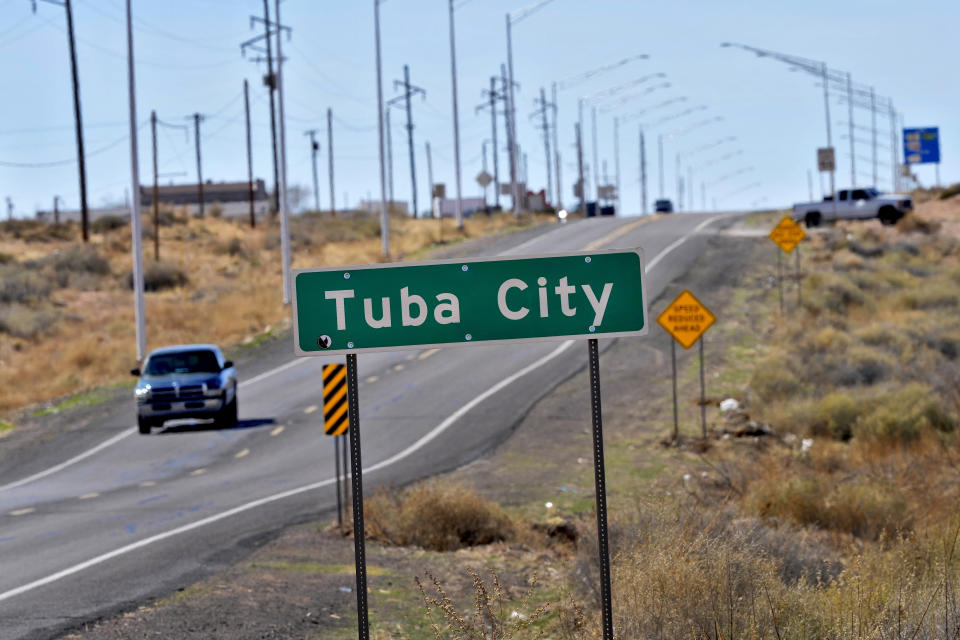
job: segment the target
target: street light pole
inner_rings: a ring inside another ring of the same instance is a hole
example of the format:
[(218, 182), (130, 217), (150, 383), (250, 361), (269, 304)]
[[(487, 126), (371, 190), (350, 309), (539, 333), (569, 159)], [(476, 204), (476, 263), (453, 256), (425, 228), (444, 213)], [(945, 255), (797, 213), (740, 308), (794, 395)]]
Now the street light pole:
[(381, 0), (373, 0), (374, 4), (376, 63), (378, 110), (379, 158), (381, 198), (380, 215), (382, 254), (385, 259), (389, 259), (390, 254), (389, 245), (389, 222), (386, 199), (386, 175), (384, 149), (384, 118), (382, 82), (381, 53), (379, 7)]
[[(826, 124), (827, 138), (827, 147), (832, 149), (832, 138), (830, 112), (829, 97), (829, 86), (828, 69), (826, 63), (821, 63), (821, 67), (823, 79)], [(835, 196), (835, 168), (830, 170), (830, 192), (832, 197)]]
[(281, 236), (283, 299), (283, 304), (291, 304), (291, 266), (290, 217), (287, 187), (287, 161), (285, 141), (285, 121), (283, 79), (283, 69), (284, 61), (281, 45), (283, 29), (280, 16), (280, 0), (275, 0), (275, 12), (277, 47), (277, 66), (276, 81), (278, 100), (278, 109), (280, 169), (280, 180)]
[[(454, 13), (454, 0), (449, 0), (450, 49), (451, 55), (452, 93), (454, 140), (454, 152), (457, 198), (455, 211), (458, 230), (463, 228), (462, 205), (461, 172), (458, 103), (455, 36)], [(511, 80), (512, 78), (512, 65), (511, 67)]]
[(146, 355), (146, 342), (144, 288), (141, 223), (141, 200), (138, 164), (137, 133), (135, 95), (135, 84), (133, 48), (133, 37), (131, 0), (126, 0), (127, 53), (128, 57), (128, 84), (131, 169), (131, 222), (133, 261), (133, 283), (135, 303), (136, 342), (137, 362), (142, 363)]

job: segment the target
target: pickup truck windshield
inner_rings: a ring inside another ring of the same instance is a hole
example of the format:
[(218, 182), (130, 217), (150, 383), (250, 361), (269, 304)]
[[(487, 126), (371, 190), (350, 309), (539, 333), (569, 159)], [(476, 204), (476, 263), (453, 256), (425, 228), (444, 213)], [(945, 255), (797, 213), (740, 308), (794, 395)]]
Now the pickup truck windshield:
[(216, 356), (212, 351), (199, 350), (177, 353), (158, 354), (150, 357), (144, 371), (145, 375), (162, 375), (192, 373), (216, 373), (221, 370)]

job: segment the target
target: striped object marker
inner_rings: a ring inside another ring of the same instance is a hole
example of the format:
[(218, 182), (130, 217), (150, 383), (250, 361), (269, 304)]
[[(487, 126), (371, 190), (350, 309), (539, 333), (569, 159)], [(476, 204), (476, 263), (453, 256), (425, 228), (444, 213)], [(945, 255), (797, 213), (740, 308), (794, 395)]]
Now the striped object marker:
[(323, 366), (322, 372), (323, 386), (323, 398), (324, 430), (327, 435), (340, 436), (347, 432), (349, 425), (348, 414), (346, 368), (345, 364), (328, 364)]

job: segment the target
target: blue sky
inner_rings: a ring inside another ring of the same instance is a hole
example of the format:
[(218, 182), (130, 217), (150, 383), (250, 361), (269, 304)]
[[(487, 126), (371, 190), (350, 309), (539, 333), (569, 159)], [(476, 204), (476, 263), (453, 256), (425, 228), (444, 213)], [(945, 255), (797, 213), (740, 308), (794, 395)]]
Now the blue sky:
[[(577, 75), (639, 53), (650, 55), (560, 93), (558, 101), (564, 202), (570, 205), (575, 177), (574, 124), (577, 98), (653, 73), (665, 73), (671, 85), (621, 107), (620, 116), (680, 95), (709, 108), (650, 131), (647, 146), (650, 199), (657, 195), (656, 133), (717, 116), (724, 119), (667, 142), (665, 169), (668, 196), (674, 197), (674, 153), (699, 148), (731, 135), (738, 140), (696, 155), (694, 165), (742, 149), (742, 154), (693, 174), (698, 207), (701, 181), (710, 184), (706, 196), (724, 208), (784, 205), (807, 197), (807, 169), (815, 169), (815, 148), (825, 144), (824, 100), (813, 76), (790, 72), (785, 64), (718, 45), (725, 40), (826, 61), (893, 100), (908, 126), (940, 126), (943, 182), (960, 180), (960, 163), (953, 151), (960, 136), (960, 85), (953, 81), (960, 47), (953, 31), (960, 22), (960, 3), (950, 0), (920, 0), (907, 4), (885, 0), (774, 2), (555, 0), (514, 27), (519, 142), (527, 153), (531, 187), (545, 184), (544, 145), (530, 118), (540, 88)], [(142, 180), (151, 175), (148, 117), (153, 108), (164, 121), (180, 124), (194, 111), (209, 115), (203, 126), (204, 177), (218, 181), (246, 178), (242, 80), (250, 79), (254, 129), (254, 174), (269, 181), (272, 174), (267, 96), (260, 80), (264, 68), (240, 56), (239, 43), (253, 36), (249, 16), (262, 11), (262, 2), (230, 0), (150, 2), (134, 0), (138, 122)], [(311, 185), (310, 151), (305, 129), (321, 128), (320, 202), (327, 203), (326, 108), (333, 108), (337, 203), (379, 196), (373, 2), (284, 1), (282, 20), (294, 29), (290, 41), (284, 41), (289, 182)], [(40, 1), (35, 15), (28, 0), (0, 0), (0, 56), (6, 89), (0, 104), (0, 198), (12, 197), (19, 217), (50, 206), (53, 195), (63, 196), (67, 209), (78, 205), (70, 79), (63, 9)], [(91, 207), (121, 200), (130, 183), (123, 0), (73, 0), (88, 161), (88, 190)], [(385, 97), (394, 97), (393, 83), (409, 63), (412, 82), (426, 90), (426, 100), (414, 100), (416, 159), (421, 204), (427, 193), (424, 141), (432, 143), (435, 180), (453, 186), (453, 156), (447, 2), (440, 0), (388, 0), (381, 6)], [(474, 110), (506, 56), (504, 16), (534, 0), (460, 0), (456, 16), (464, 195), (482, 194), (473, 179), (481, 167), (481, 143), (490, 137), (490, 115)], [(160, 173), (187, 173), (163, 181), (195, 180), (193, 137), (169, 128), (160, 132)], [(637, 120), (620, 129), (622, 199), (626, 213), (639, 212)], [(403, 113), (393, 112), (394, 179), (396, 199), (408, 199), (411, 191)], [(835, 100), (831, 107), (840, 188), (851, 181), (846, 106)], [(858, 183), (872, 183), (870, 132), (856, 130)], [(612, 112), (598, 118), (599, 157), (614, 174)], [(879, 187), (890, 187), (889, 150), (880, 149)], [(2, 163), (46, 163), (70, 161), (54, 167), (11, 168)], [(853, 116), (857, 126), (870, 126), (870, 112), (857, 108)], [(887, 119), (879, 118), (881, 146), (891, 143)], [(933, 167), (918, 168), (922, 183), (933, 181)], [(592, 163), (588, 120), (584, 161)], [(650, 118), (673, 112), (667, 107)]]

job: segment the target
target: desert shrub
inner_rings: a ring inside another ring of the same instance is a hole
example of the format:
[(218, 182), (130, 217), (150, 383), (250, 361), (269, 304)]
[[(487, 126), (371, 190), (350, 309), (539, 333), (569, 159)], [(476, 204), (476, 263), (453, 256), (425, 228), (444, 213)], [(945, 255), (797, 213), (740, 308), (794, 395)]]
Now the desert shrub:
[(72, 274), (81, 273), (86, 273), (98, 275), (106, 275), (110, 273), (110, 266), (108, 260), (102, 256), (92, 247), (88, 245), (75, 245), (55, 254), (50, 258), (55, 272)]
[(896, 227), (899, 231), (904, 233), (915, 232), (930, 234), (938, 232), (942, 225), (936, 221), (922, 218), (911, 212), (902, 218), (897, 222)]
[(881, 349), (894, 355), (908, 357), (911, 352), (911, 342), (902, 329), (890, 324), (882, 323), (872, 323), (857, 331), (856, 335), (864, 344)]
[(939, 196), (940, 200), (946, 200), (960, 194), (960, 183), (956, 183), (943, 189)]
[(930, 387), (920, 383), (910, 383), (902, 388), (876, 398), (874, 402), (864, 407), (867, 411), (858, 418), (853, 428), (853, 437), (867, 441), (893, 444), (914, 441), (927, 431), (953, 432), (957, 425), (957, 417), (946, 409), (940, 399)]
[(247, 255), (247, 250), (242, 240), (238, 237), (234, 237), (223, 243), (217, 244), (217, 250), (218, 252), (226, 255), (243, 257)]
[(379, 218), (371, 217), (352, 216), (346, 217), (342, 216), (332, 217), (327, 214), (309, 213), (292, 219), (291, 228), (294, 234), (300, 229), (309, 237), (320, 243), (347, 242), (357, 242), (379, 237)]
[(793, 522), (803, 525), (820, 525), (823, 514), (826, 490), (819, 478), (811, 475), (794, 475), (793, 477), (767, 476), (762, 480), (751, 483), (743, 502), (748, 510), (764, 517), (770, 517), (789, 522)]
[(822, 376), (821, 380), (837, 385), (846, 387), (857, 386), (869, 386), (890, 377), (892, 373), (898, 366), (896, 361), (889, 355), (879, 350), (866, 345), (854, 345), (845, 351), (832, 354), (824, 359)]
[(847, 250), (842, 250), (834, 254), (832, 261), (832, 266), (834, 270), (841, 271), (849, 271), (863, 269), (865, 264), (863, 258)]
[(907, 504), (899, 489), (889, 483), (861, 477), (849, 483), (841, 483), (834, 488), (826, 498), (824, 510), (820, 517), (820, 525), (826, 528), (851, 534), (860, 538), (876, 540), (884, 533), (892, 534), (908, 530), (911, 526), (911, 520), (907, 512)]
[(129, 224), (129, 220), (127, 217), (119, 216), (104, 216), (95, 220), (90, 223), (90, 229), (94, 232), (101, 233), (121, 228)]
[(447, 551), (505, 540), (513, 536), (514, 528), (511, 519), (496, 505), (484, 499), (474, 492), (459, 485), (448, 486), (435, 482), (419, 483), (402, 491), (382, 489), (365, 500), (364, 509), (367, 536), (385, 543), (406, 546), (416, 546), (435, 551)]
[[(159, 291), (165, 289), (178, 287), (186, 285), (189, 280), (185, 271), (176, 264), (171, 262), (162, 261), (158, 262), (150, 262), (145, 264), (144, 273), (144, 287), (145, 291)], [(131, 271), (127, 279), (129, 288), (133, 289), (133, 276)]]
[(846, 313), (850, 307), (866, 305), (867, 301), (862, 292), (850, 278), (828, 273), (814, 273), (807, 278), (807, 292), (804, 296), (804, 307), (813, 312), (828, 311), (839, 314)]
[(58, 316), (54, 311), (45, 308), (35, 309), (17, 303), (0, 307), (0, 333), (5, 333), (15, 337), (29, 339), (40, 335), (48, 330), (56, 323)]
[(2, 252), (0, 252), (0, 265), (10, 264), (16, 261), (16, 259), (13, 255)]
[(848, 440), (852, 436), (853, 428), (860, 411), (857, 401), (850, 395), (840, 392), (836, 392), (823, 397), (818, 404), (819, 419), (826, 431), (834, 438), (840, 440)]
[(797, 363), (785, 356), (768, 358), (757, 364), (749, 386), (762, 402), (768, 403), (775, 400), (785, 398), (799, 392), (802, 387), (802, 381), (793, 373), (801, 369)]
[(52, 281), (40, 273), (38, 265), (22, 264), (11, 264), (0, 267), (0, 303), (34, 303), (46, 299), (49, 295), (52, 288)]
[(212, 218), (218, 218), (222, 217), (224, 210), (223, 206), (220, 202), (216, 201), (207, 207), (207, 211)]
[(909, 309), (919, 310), (956, 307), (960, 301), (960, 296), (955, 287), (942, 283), (931, 283), (922, 287), (914, 288), (903, 293), (900, 297), (900, 304)]

